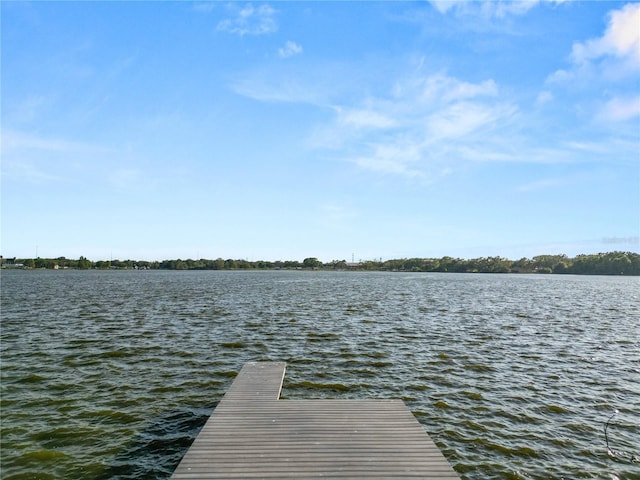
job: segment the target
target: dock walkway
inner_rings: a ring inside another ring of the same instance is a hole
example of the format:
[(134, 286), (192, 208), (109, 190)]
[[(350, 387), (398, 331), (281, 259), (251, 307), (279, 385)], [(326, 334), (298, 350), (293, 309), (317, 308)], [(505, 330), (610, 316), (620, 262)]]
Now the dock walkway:
[(361, 479), (399, 478), (455, 479), (459, 478), (442, 454), (413, 415), (401, 400), (279, 400), (285, 369), (285, 362), (250, 362), (245, 364), (230, 388), (218, 405), (172, 476), (172, 480), (243, 479), (291, 478), (302, 479), (322, 478)]

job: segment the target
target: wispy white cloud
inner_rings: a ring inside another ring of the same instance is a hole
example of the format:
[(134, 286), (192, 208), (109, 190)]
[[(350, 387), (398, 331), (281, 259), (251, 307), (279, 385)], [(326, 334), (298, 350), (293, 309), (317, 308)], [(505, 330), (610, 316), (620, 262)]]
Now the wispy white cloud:
[(548, 85), (565, 85), (569, 83), (574, 80), (575, 75), (571, 71), (564, 69), (558, 69), (552, 73), (546, 78), (545, 83)]
[(5, 108), (5, 123), (7, 123), (7, 118), (9, 118), (11, 124), (20, 124), (31, 123), (39, 117), (42, 111), (51, 101), (50, 99), (42, 95), (31, 95), (11, 108)]
[(637, 80), (640, 80), (640, 3), (629, 3), (621, 8), (609, 12), (607, 26), (601, 36), (574, 43), (569, 57), (571, 64), (566, 68), (557, 70), (547, 77), (546, 85), (549, 89), (558, 88), (565, 88), (573, 94), (577, 91), (593, 91), (593, 95), (583, 97), (582, 104), (575, 107), (583, 112), (589, 112), (596, 121), (611, 122), (624, 122), (639, 116), (639, 101), (637, 94)]
[(455, 2), (454, 2), (450, 0), (430, 0), (430, 4), (437, 10), (441, 13), (444, 14), (448, 12), (450, 10), (455, 6)]
[[(469, 82), (441, 73), (429, 75), (410, 75), (398, 81), (387, 96), (368, 97), (359, 104), (345, 105), (334, 108), (336, 114), (333, 124), (316, 131), (315, 144), (334, 149), (342, 158), (370, 171), (400, 175), (430, 181), (454, 172), (470, 162), (555, 164), (576, 162), (585, 157), (585, 151), (562, 140), (563, 133), (541, 145), (531, 135), (534, 120), (521, 113), (521, 109), (501, 92), (497, 84), (491, 79), (475, 83)], [(621, 105), (610, 104), (612, 115), (629, 115), (637, 110), (627, 102), (627, 110), (623, 110)], [(615, 146), (607, 139), (606, 151), (630, 151), (628, 146)], [(554, 97), (550, 91), (539, 97), (539, 102), (550, 102)], [(601, 151), (588, 151), (589, 158), (600, 157), (605, 154)]]
[(566, 180), (559, 178), (549, 178), (547, 179), (539, 180), (518, 186), (514, 191), (521, 192), (535, 192), (552, 188), (557, 188), (565, 186), (567, 182)]
[(450, 12), (460, 15), (471, 15), (482, 16), (486, 18), (496, 17), (497, 18), (503, 18), (510, 15), (524, 15), (540, 3), (561, 3), (566, 0), (519, 0), (515, 1), (509, 0), (430, 0), (431, 5), (442, 14), (446, 14)]
[(344, 126), (357, 129), (366, 128), (390, 128), (396, 125), (396, 121), (383, 113), (370, 109), (352, 108), (337, 106), (335, 110), (337, 114), (337, 123)]
[[(96, 180), (104, 178), (102, 174), (106, 165), (114, 165), (114, 160), (123, 158), (123, 152), (103, 145), (57, 137), (41, 136), (14, 130), (3, 129), (1, 136), (2, 165), (3, 175), (15, 182), (41, 183), (66, 182), (64, 183), (84, 182), (88, 171)], [(131, 175), (116, 169), (109, 171), (105, 178), (114, 186), (122, 186)]]
[(194, 11), (202, 13), (209, 13), (213, 11), (215, 7), (215, 2), (211, 1), (206, 1), (208, 2), (198, 2), (194, 3), (193, 7), (192, 7)]
[[(305, 103), (331, 114), (327, 120), (318, 124), (308, 139), (309, 148), (327, 151), (333, 157), (350, 163), (365, 171), (394, 175), (430, 182), (464, 168), (471, 163), (523, 163), (554, 164), (580, 161), (585, 153), (565, 143), (571, 136), (571, 132), (558, 132), (542, 146), (531, 133), (532, 128), (543, 133), (548, 128), (538, 122), (541, 118), (523, 114), (520, 107), (491, 78), (473, 82), (452, 76), (444, 72), (425, 72), (423, 63), (418, 61), (406, 74), (401, 73), (384, 89), (377, 89), (375, 96), (368, 87), (361, 96), (353, 90), (344, 95), (326, 94), (316, 76), (280, 72), (274, 76), (265, 71), (242, 76), (233, 87), (236, 93), (261, 101)], [(610, 118), (623, 118), (635, 112), (635, 107), (624, 110), (621, 105), (610, 103), (609, 111)], [(536, 105), (557, 100), (551, 85), (539, 95)], [(327, 91), (340, 90), (335, 82)], [(597, 151), (588, 154), (600, 156)]]
[(484, 96), (488, 96), (495, 97), (498, 93), (497, 87), (494, 81), (490, 79), (480, 83), (476, 84), (450, 77), (444, 73), (440, 72), (426, 77), (415, 75), (399, 81), (394, 85), (393, 92), (395, 96), (400, 97), (410, 94), (417, 94), (417, 98), (422, 102), (448, 102)]
[(626, 98), (616, 97), (606, 102), (599, 112), (598, 117), (604, 121), (608, 121), (619, 122), (629, 120), (640, 116), (640, 96)]
[(624, 166), (630, 166), (637, 169), (638, 165), (638, 153), (640, 145), (637, 130), (637, 123), (632, 125), (630, 134), (618, 124), (613, 123), (612, 129), (601, 132), (596, 131), (596, 133), (588, 138), (584, 137), (578, 137), (565, 141), (558, 147), (567, 152), (567, 157), (572, 161), (579, 159), (588, 158), (594, 160), (599, 160), (603, 163), (609, 166), (617, 165)]
[(575, 63), (581, 64), (607, 56), (613, 56), (629, 62), (636, 67), (640, 67), (640, 3), (629, 3), (620, 9), (609, 12), (609, 20), (606, 30), (602, 36), (582, 42), (578, 42), (573, 45), (571, 57)]
[(408, 177), (425, 177), (425, 173), (420, 169), (418, 163), (423, 155), (422, 146), (418, 143), (409, 139), (403, 143), (402, 138), (395, 138), (388, 142), (380, 142), (372, 145), (360, 156), (356, 156), (347, 159), (364, 169), (387, 174), (396, 174)]
[(544, 90), (539, 93), (536, 99), (536, 104), (540, 105), (544, 105), (554, 100), (554, 95), (550, 92), (548, 90)]
[(428, 180), (451, 173), (451, 162), (474, 161), (484, 152), (484, 160), (489, 158), (489, 148), (495, 160), (497, 153), (495, 144), (488, 145), (487, 136), (497, 128), (509, 128), (517, 112), (516, 106), (499, 99), (498, 87), (493, 80), (473, 83), (463, 81), (440, 72), (423, 76), (412, 75), (396, 82), (386, 96), (368, 97), (359, 104), (334, 106), (336, 114), (332, 124), (319, 129), (313, 139), (315, 145), (337, 150), (343, 158), (366, 170)]
[(260, 35), (272, 33), (278, 30), (278, 26), (275, 17), (276, 10), (267, 4), (262, 4), (255, 6), (249, 3), (240, 8), (235, 3), (231, 3), (228, 7), (230, 11), (231, 17), (223, 20), (218, 23), (217, 30), (240, 35)]
[(283, 78), (270, 78), (266, 72), (254, 72), (250, 74), (245, 73), (229, 86), (236, 94), (250, 98), (259, 101), (276, 102), (297, 103), (309, 103), (314, 104), (319, 101), (319, 96), (317, 91), (299, 79), (291, 77)]
[(452, 140), (467, 137), (476, 132), (495, 128), (501, 121), (507, 120), (515, 114), (516, 108), (511, 105), (499, 105), (495, 106), (482, 103), (465, 101), (452, 104), (443, 108), (426, 119), (427, 131), (430, 140)]
[(32, 161), (26, 160), (4, 159), (2, 163), (2, 177), (8, 181), (15, 182), (24, 182), (34, 184), (42, 184), (59, 183), (65, 180), (62, 176), (52, 173), (36, 165)]
[(609, 12), (609, 20), (605, 31), (602, 36), (579, 42), (573, 44), (570, 56), (571, 66), (566, 69), (560, 69), (552, 73), (547, 79), (547, 84), (570, 84), (574, 86), (577, 81), (584, 85), (590, 84), (595, 81), (611, 83), (615, 83), (619, 80), (640, 74), (640, 3), (626, 5), (620, 9)]
[[(60, 169), (48, 162), (43, 162), (23, 153), (17, 148), (15, 144), (8, 146), (4, 140), (4, 131), (3, 133), (2, 164), (2, 178), (13, 183), (45, 184), (50, 183), (58, 183), (69, 180), (60, 174)], [(48, 147), (46, 151), (53, 152)]]
[(281, 47), (278, 51), (279, 56), (282, 58), (288, 58), (302, 53), (304, 49), (300, 45), (293, 41), (287, 41), (284, 47)]
[(3, 129), (1, 133), (2, 177), (13, 182), (23, 182), (35, 184), (58, 183), (69, 180), (60, 174), (59, 157), (68, 155), (73, 152), (84, 152), (89, 153), (97, 150), (91, 145), (58, 138), (44, 137), (13, 130)]
[(597, 154), (601, 155), (610, 152), (607, 146), (600, 142), (590, 141), (570, 141), (565, 143), (566, 148), (582, 153), (586, 153)]
[(15, 130), (11, 130), (3, 129), (0, 135), (3, 154), (19, 151), (36, 150), (53, 152), (107, 153), (111, 149), (89, 143), (69, 140), (61, 138), (40, 136)]
[(236, 94), (260, 101), (295, 103), (306, 103), (328, 108), (334, 100), (341, 97), (344, 93), (353, 91), (352, 83), (346, 80), (349, 75), (354, 76), (353, 67), (330, 62), (326, 63), (307, 64), (303, 67), (295, 62), (280, 62), (277, 68), (273, 69), (268, 66), (258, 67), (240, 72), (229, 82), (229, 88)]

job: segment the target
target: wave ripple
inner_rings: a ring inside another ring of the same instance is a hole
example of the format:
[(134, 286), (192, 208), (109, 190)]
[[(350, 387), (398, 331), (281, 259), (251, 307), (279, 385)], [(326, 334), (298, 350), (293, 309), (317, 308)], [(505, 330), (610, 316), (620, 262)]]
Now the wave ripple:
[[(283, 398), (403, 398), (463, 479), (640, 478), (639, 450), (640, 400), (639, 282), (633, 278), (553, 276), (318, 272), (8, 271), (2, 273), (2, 325), (0, 346), (2, 359), (2, 478), (7, 479), (167, 479), (245, 361), (287, 361)], [(602, 427), (616, 408), (619, 412), (608, 427), (609, 452)]]

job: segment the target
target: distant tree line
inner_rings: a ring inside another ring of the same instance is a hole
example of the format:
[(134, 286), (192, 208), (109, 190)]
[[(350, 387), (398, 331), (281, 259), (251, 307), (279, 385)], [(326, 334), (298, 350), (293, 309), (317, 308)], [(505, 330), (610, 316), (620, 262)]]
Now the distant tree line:
[(640, 254), (629, 252), (611, 252), (586, 255), (579, 255), (571, 259), (565, 255), (542, 255), (531, 258), (522, 258), (518, 260), (512, 260), (500, 257), (483, 257), (472, 259), (463, 259), (448, 257), (443, 257), (439, 259), (426, 259), (418, 258), (395, 260), (390, 260), (383, 262), (364, 262), (363, 268), (402, 271), (425, 272), (495, 273), (589, 274), (598, 275), (640, 275)]
[(42, 258), (18, 259), (11, 259), (11, 265), (3, 258), (3, 267), (20, 265), (28, 269), (154, 269), (177, 270), (243, 270), (258, 269), (262, 270), (283, 269), (359, 270), (364, 271), (433, 272), (484, 273), (524, 273), (565, 274), (618, 275), (640, 275), (640, 253), (616, 251), (615, 252), (581, 255), (571, 258), (564, 255), (543, 255), (515, 260), (506, 259), (498, 256), (469, 259), (452, 258), (447, 256), (440, 258), (411, 258), (380, 261), (372, 260), (350, 263), (345, 260), (335, 260), (325, 264), (314, 257), (306, 258), (302, 261), (251, 261), (240, 259), (185, 259), (156, 261), (120, 260), (109, 260), (91, 261), (81, 256), (78, 260), (62, 257), (47, 259)]

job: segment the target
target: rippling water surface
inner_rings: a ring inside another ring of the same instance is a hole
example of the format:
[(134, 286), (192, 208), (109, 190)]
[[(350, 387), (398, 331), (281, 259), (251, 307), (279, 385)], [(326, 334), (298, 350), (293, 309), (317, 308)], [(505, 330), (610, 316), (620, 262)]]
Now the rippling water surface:
[[(287, 361), (283, 398), (402, 398), (464, 479), (629, 479), (640, 479), (640, 287), (638, 278), (555, 276), (280, 271), (276, 272), (59, 271), (3, 271), (1, 355), (2, 365), (2, 479), (167, 479), (242, 365), (249, 360)], [(617, 408), (607, 431), (611, 453), (607, 451), (603, 427)]]

